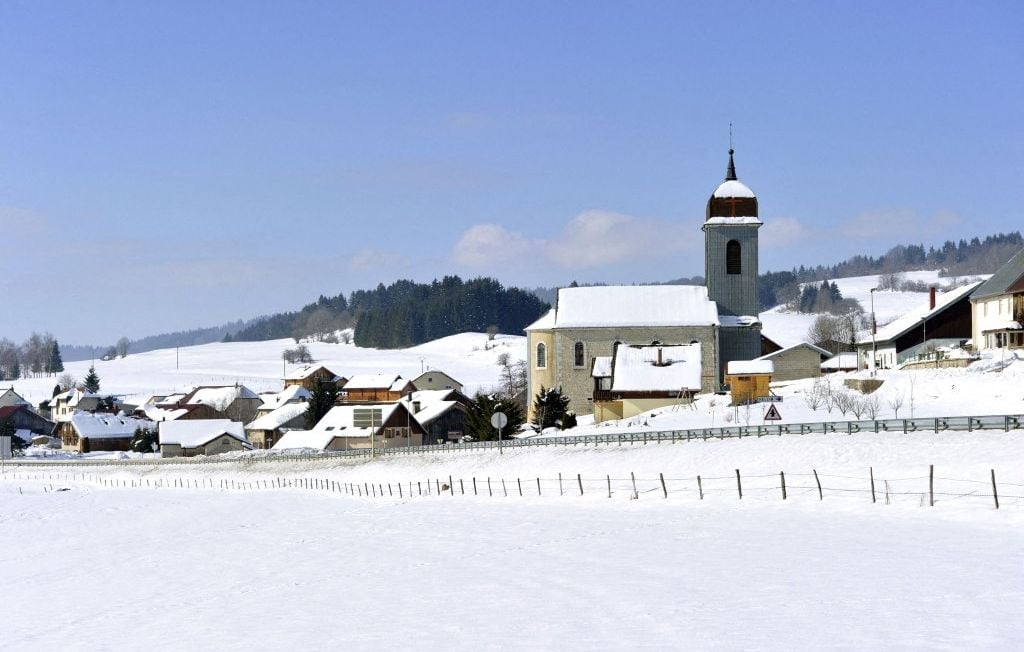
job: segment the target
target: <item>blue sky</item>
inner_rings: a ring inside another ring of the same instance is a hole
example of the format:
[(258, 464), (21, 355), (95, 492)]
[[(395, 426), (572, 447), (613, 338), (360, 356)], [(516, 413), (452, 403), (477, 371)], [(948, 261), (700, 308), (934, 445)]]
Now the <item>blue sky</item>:
[(316, 297), (404, 278), (427, 280), (446, 274), (495, 276), (507, 285), (557, 285), (577, 281), (642, 282), (703, 273), (701, 222), (706, 199), (725, 173), (729, 122), (733, 123), (739, 176), (759, 195), (762, 220), (761, 271), (835, 262), (855, 253), (879, 254), (902, 242), (930, 243), (1023, 228), (1024, 10), (1019, 2), (838, 3), (342, 2), (0, 2), (0, 224), (7, 244), (0, 265), (6, 288), (0, 335), (20, 340), (33, 330), (49, 330), (64, 342), (103, 342), (295, 308)]

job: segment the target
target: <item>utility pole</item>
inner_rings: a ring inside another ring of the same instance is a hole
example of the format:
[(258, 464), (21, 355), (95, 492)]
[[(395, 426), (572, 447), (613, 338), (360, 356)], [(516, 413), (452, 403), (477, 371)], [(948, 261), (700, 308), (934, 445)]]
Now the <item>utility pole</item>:
[(874, 308), (874, 294), (878, 288), (875, 287), (870, 289), (871, 305), (871, 324), (872, 346), (871, 375), (873, 378), (876, 373), (877, 356), (876, 337), (876, 320)]

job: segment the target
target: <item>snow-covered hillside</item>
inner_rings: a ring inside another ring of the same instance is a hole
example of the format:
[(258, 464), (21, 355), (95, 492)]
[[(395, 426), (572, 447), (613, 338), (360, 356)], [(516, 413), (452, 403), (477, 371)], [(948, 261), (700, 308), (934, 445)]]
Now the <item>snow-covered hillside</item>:
[[(146, 352), (108, 361), (96, 361), (96, 370), (101, 380), (101, 393), (123, 395), (125, 402), (154, 393), (172, 393), (196, 386), (240, 383), (255, 391), (280, 390), (284, 373), (301, 365), (283, 365), (282, 352), (296, 345), (291, 339), (261, 342), (219, 343)], [(486, 334), (464, 333), (407, 349), (389, 350), (367, 349), (344, 344), (307, 343), (315, 361), (346, 377), (358, 374), (396, 373), (412, 380), (425, 369), (441, 369), (464, 384), (470, 396), (479, 388), (497, 387), (500, 377), (499, 356), (507, 352), (513, 361), (525, 358), (525, 336), (499, 335), (491, 342)], [(51, 397), (55, 377), (21, 379), (11, 383), (22, 396), (35, 403)], [(66, 362), (65, 369), (80, 380), (86, 375), (90, 361)]]
[[(783, 346), (789, 346), (806, 340), (806, 333), (818, 315), (788, 312), (780, 305), (761, 314), (764, 334)], [(878, 325), (882, 326), (923, 305), (928, 305), (928, 292), (907, 292), (886, 290), (874, 292), (874, 308)], [(843, 297), (858, 300), (866, 314), (871, 310), (871, 288), (878, 286), (878, 275), (864, 276), (834, 279)], [(903, 276), (907, 281), (931, 284), (942, 287), (950, 283), (953, 279), (946, 277), (940, 277), (937, 271), (904, 272)], [(988, 274), (971, 278), (987, 278)]]

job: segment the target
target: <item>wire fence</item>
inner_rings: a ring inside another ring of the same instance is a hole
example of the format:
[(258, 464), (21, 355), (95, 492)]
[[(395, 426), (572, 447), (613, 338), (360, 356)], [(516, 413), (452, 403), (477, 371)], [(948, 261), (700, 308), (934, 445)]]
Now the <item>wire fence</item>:
[(190, 490), (211, 490), (237, 492), (301, 491), (365, 499), (456, 498), (596, 498), (661, 499), (675, 502), (797, 500), (864, 502), (887, 505), (896, 503), (932, 506), (943, 503), (969, 503), (989, 508), (1024, 507), (1024, 483), (997, 481), (996, 471), (991, 468), (986, 478), (958, 478), (935, 474), (933, 465), (925, 475), (906, 477), (876, 476), (873, 466), (863, 476), (812, 472), (744, 474), (738, 468), (733, 475), (705, 475), (663, 474), (637, 477), (633, 471), (627, 476), (584, 477), (582, 473), (524, 477), (466, 476), (429, 477), (388, 481), (351, 481), (323, 475), (248, 477), (144, 477), (138, 474), (127, 477), (106, 473), (41, 470), (14, 470), (0, 475), (0, 479), (16, 485), (20, 494), (25, 487), (46, 492), (67, 491), (80, 484), (109, 489)]
[(239, 456), (225, 455), (194, 457), (127, 459), (56, 459), (15, 458), (6, 460), (6, 464), (45, 466), (90, 465), (95, 466), (169, 464), (266, 463), (334, 458), (359, 458), (446, 453), (496, 449), (500, 451), (549, 446), (626, 446), (699, 441), (814, 434), (851, 435), (865, 433), (884, 433), (903, 434), (919, 432), (942, 433), (947, 432), (1008, 431), (1024, 429), (1024, 414), (1008, 415), (957, 416), (861, 421), (835, 421), (712, 428), (663, 430), (653, 429), (632, 429), (591, 435), (549, 436), (418, 446), (393, 446), (311, 452), (256, 451)]

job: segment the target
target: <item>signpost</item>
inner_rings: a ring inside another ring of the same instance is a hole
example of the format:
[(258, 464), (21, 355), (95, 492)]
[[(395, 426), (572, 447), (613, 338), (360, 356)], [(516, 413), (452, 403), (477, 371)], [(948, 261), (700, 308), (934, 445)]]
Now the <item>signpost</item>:
[(774, 403), (772, 403), (769, 408), (764, 417), (764, 421), (781, 421), (782, 417)]
[(508, 421), (507, 415), (502, 412), (496, 412), (491, 415), (490, 424), (498, 430), (499, 453), (503, 455), (503, 449), (501, 448), (502, 434), (502, 429), (507, 425)]

